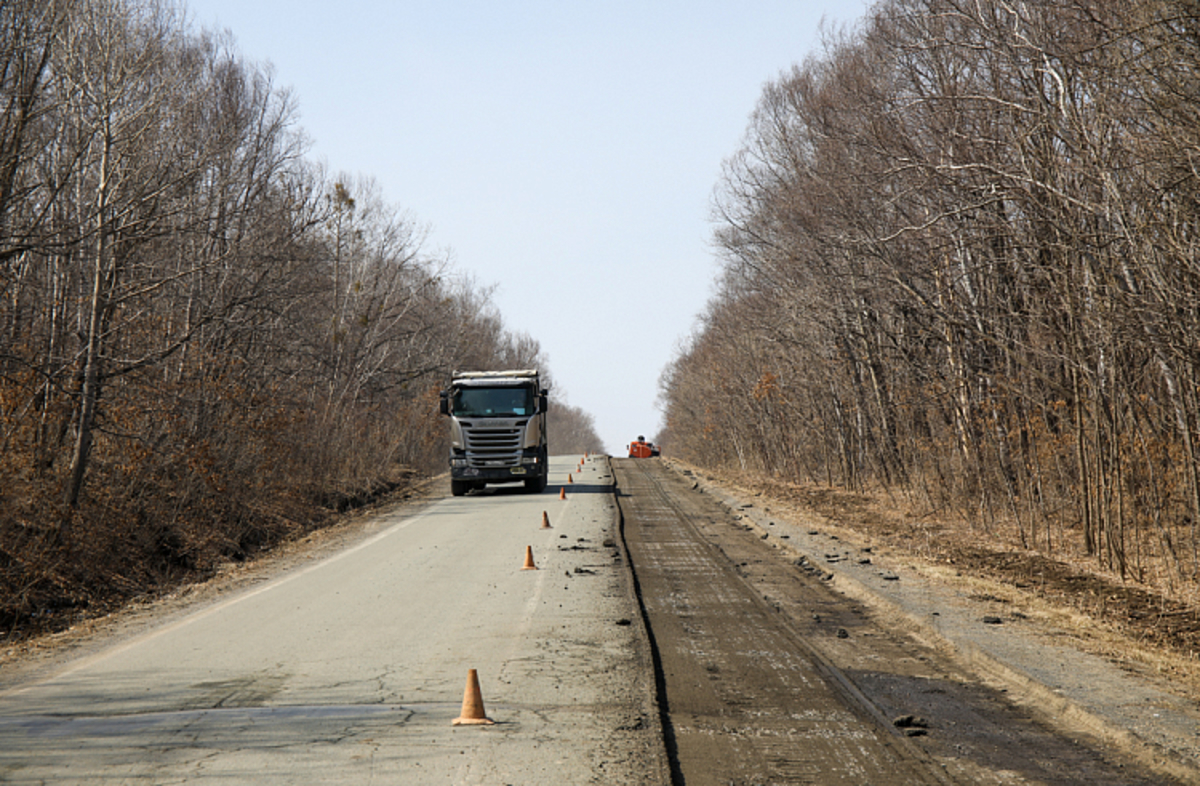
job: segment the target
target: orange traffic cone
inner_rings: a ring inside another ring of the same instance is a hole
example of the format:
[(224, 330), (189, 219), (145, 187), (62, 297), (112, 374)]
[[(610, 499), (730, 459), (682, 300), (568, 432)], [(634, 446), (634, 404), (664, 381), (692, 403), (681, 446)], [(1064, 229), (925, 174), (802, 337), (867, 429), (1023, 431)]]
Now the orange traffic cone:
[(542, 522), (541, 529), (547, 529), (552, 528), (546, 511), (543, 511), (542, 516)]
[(561, 500), (566, 500), (565, 487), (560, 487), (560, 491), (559, 498)]
[(469, 669), (462, 705), (460, 717), (453, 720), (452, 725), (493, 725), (495, 722), (486, 717), (477, 674), (477, 669)]
[(571, 474), (569, 472), (568, 479), (567, 483), (573, 483), (573, 478)]
[(532, 550), (531, 546), (527, 546), (524, 564), (521, 570), (537, 570), (537, 568), (533, 561)]

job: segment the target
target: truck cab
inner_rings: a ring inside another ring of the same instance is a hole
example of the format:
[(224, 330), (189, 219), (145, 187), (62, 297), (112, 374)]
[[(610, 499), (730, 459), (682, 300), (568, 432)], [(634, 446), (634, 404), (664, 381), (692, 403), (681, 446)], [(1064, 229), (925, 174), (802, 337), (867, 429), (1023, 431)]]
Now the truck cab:
[(490, 484), (521, 482), (532, 494), (544, 491), (548, 481), (548, 450), (546, 424), (549, 391), (541, 386), (539, 371), (529, 369), (492, 372), (454, 372), (448, 388), (441, 393), (440, 412), (450, 418), (450, 465), (452, 494), (457, 497)]

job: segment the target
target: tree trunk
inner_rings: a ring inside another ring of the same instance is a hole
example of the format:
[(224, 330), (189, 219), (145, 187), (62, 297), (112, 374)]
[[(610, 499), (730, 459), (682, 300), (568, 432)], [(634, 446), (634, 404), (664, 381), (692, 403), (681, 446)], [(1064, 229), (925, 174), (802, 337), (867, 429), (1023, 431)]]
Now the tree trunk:
[[(93, 430), (96, 410), (103, 378), (101, 367), (101, 337), (107, 305), (107, 292), (110, 285), (106, 258), (108, 254), (108, 168), (111, 135), (106, 128), (104, 147), (100, 164), (100, 180), (97, 187), (97, 231), (90, 310), (76, 436), (64, 500), (72, 513), (77, 509), (84, 484), (93, 441)], [(62, 537), (68, 535), (70, 517), (63, 523)]]

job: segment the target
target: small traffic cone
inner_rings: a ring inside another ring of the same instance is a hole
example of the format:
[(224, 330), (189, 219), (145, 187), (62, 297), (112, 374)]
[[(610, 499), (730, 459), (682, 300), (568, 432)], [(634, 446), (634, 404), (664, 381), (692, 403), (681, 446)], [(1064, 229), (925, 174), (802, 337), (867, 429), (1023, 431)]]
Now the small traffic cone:
[(565, 487), (560, 487), (560, 491), (559, 498), (561, 500), (566, 500)]
[(524, 564), (521, 570), (536, 570), (538, 569), (534, 563), (533, 559), (531, 546), (527, 546)]
[(567, 482), (573, 484), (573, 478), (571, 474), (569, 473)]
[(452, 721), (452, 725), (493, 725), (495, 722), (486, 717), (477, 674), (477, 669), (469, 669), (460, 716)]
[(543, 511), (542, 516), (542, 522), (541, 529), (547, 529), (552, 528), (546, 511)]

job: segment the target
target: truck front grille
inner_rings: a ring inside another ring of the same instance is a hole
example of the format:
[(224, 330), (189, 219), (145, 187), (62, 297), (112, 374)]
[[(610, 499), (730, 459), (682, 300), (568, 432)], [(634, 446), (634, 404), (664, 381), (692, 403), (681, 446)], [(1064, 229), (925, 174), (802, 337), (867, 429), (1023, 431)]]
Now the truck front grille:
[(523, 430), (521, 426), (468, 426), (464, 424), (463, 433), (467, 458), (471, 466), (480, 467), (514, 467), (519, 465), (522, 453), (521, 446)]

